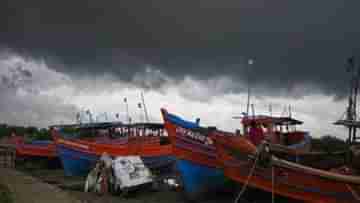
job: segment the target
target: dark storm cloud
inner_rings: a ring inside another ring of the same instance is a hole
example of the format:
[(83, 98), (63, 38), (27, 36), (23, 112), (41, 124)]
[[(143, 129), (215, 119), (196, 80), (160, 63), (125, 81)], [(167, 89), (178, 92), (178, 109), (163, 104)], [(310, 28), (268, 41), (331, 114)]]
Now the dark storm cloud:
[[(343, 1), (320, 0), (316, 1), (280, 0), (271, 1), (259, 0), (227, 0), (223, 1), (207, 0), (177, 1), (155, 0), (151, 1), (117, 0), (100, 1), (96, 0), (58, 1), (37, 0), (33, 1), (12, 0), (0, 8), (2, 14), (1, 23), (0, 44), (37, 57), (44, 57), (51, 61), (55, 61), (52, 67), (59, 71), (81, 74), (87, 73), (91, 75), (101, 74), (105, 72), (114, 73), (122, 80), (133, 81), (134, 75), (145, 71), (148, 64), (174, 79), (181, 79), (189, 75), (197, 79), (204, 80), (226, 75), (236, 81), (243, 81), (249, 76), (252, 83), (269, 94), (282, 90), (290, 92), (302, 85), (312, 85), (326, 93), (341, 96), (345, 93), (347, 77), (343, 67), (345, 58), (352, 54), (358, 54), (360, 27), (356, 25), (356, 20), (360, 18), (360, 14), (357, 10), (360, 6), (360, 2), (347, 0)], [(255, 57), (256, 61), (248, 73), (245, 66), (247, 58)], [(234, 90), (241, 90), (241, 87), (234, 86)]]
[[(11, 69), (9, 70), (10, 74), (8, 75), (1, 75), (1, 83), (0, 81), (1, 87), (5, 87), (9, 89), (16, 89), (25, 84), (26, 82), (31, 80), (32, 74), (29, 70), (23, 69), (23, 68), (20, 64), (16, 64), (16, 68)], [(6, 67), (1, 67), (4, 68)]]

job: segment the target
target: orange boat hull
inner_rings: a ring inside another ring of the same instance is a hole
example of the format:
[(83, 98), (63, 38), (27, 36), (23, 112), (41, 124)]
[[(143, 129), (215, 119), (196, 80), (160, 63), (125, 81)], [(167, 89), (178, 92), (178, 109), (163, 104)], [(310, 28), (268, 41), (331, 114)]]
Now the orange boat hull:
[(51, 141), (44, 141), (47, 143), (38, 144), (32, 143), (28, 144), (24, 142), (24, 137), (13, 135), (8, 141), (9, 144), (15, 145), (16, 151), (17, 156), (21, 156), (26, 157), (26, 156), (31, 157), (31, 156), (42, 157), (53, 158), (57, 157), (55, 144)]
[(56, 130), (51, 131), (56, 144), (57, 151), (61, 160), (62, 161), (65, 173), (70, 176), (77, 175), (86, 175), (102, 154), (106, 153), (111, 156), (131, 156), (129, 155), (139, 156), (143, 159), (145, 164), (152, 168), (165, 167), (172, 163), (172, 148), (170, 144), (161, 145), (159, 137), (129, 137), (119, 140), (121, 141), (115, 139), (109, 142), (98, 142), (93, 140), (79, 139), (65, 139), (61, 137)]
[[(360, 190), (360, 186), (347, 184), (343, 182), (336, 181), (312, 175), (306, 172), (282, 167), (275, 166), (273, 167), (256, 167), (251, 177), (248, 182), (249, 186), (295, 199), (310, 202), (325, 203), (346, 203), (359, 202), (357, 195)], [(228, 143), (229, 143), (229, 138), (222, 136), (215, 136), (216, 147), (219, 158), (224, 169), (224, 175), (242, 184), (246, 183), (249, 175), (254, 164), (254, 160), (251, 160), (243, 156), (245, 158), (234, 157), (230, 155)]]
[(30, 144), (22, 144), (16, 146), (16, 151), (18, 156), (33, 156), (44, 157), (53, 158), (57, 157), (55, 146), (55, 144), (50, 144), (47, 146), (34, 146)]

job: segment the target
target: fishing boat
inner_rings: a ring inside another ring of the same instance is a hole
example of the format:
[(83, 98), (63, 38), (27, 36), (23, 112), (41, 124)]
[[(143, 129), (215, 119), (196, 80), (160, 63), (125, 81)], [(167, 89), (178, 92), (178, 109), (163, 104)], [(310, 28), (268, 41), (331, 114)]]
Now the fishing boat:
[(54, 142), (50, 140), (35, 140), (28, 143), (24, 142), (24, 137), (13, 134), (12, 134), (8, 142), (8, 144), (10, 144), (14, 145), (16, 149), (16, 153), (17, 157), (21, 157), (25, 158), (32, 157), (42, 157), (52, 159), (57, 157), (55, 146)]
[[(310, 165), (304, 161), (293, 160), (288, 157), (282, 157), (281, 153), (288, 155), (296, 155), (300, 154), (304, 157), (320, 157), (324, 158), (324, 154), (290, 149), (287, 146), (275, 145), (271, 141), (266, 141), (257, 146), (244, 136), (231, 136), (215, 129), (208, 129), (208, 133), (215, 143), (218, 159), (221, 163), (226, 176), (243, 185), (243, 189), (239, 195), (243, 194), (244, 188), (249, 186), (273, 193), (273, 203), (276, 194), (307, 202), (320, 203), (345, 203), (360, 202), (360, 151), (359, 138), (356, 133), (360, 126), (356, 112), (357, 102), (358, 87), (360, 83), (359, 74), (359, 69), (355, 69), (354, 61), (351, 57), (348, 61), (352, 75), (350, 86), (349, 104), (345, 113), (345, 118), (340, 119), (334, 124), (346, 126), (349, 130), (349, 136), (347, 142), (349, 146), (347, 153), (351, 155), (349, 160), (345, 160), (345, 162), (331, 165), (323, 166)], [(328, 160), (334, 158), (327, 156)]]
[(199, 125), (199, 120), (193, 122), (185, 120), (175, 115), (170, 113), (165, 109), (161, 109), (165, 127), (170, 137), (173, 148), (173, 153), (176, 158), (176, 166), (186, 197), (191, 200), (195, 200), (203, 198), (207, 194), (214, 191), (219, 191), (227, 188), (225, 184), (231, 184), (224, 176), (223, 170), (220, 168), (220, 164), (217, 158), (215, 146), (213, 145), (212, 141), (202, 129)]
[(277, 157), (270, 152), (269, 147), (260, 148), (255, 146), (246, 138), (237, 136), (230, 137), (219, 131), (212, 131), (210, 135), (215, 143), (219, 161), (220, 161), (224, 170), (224, 174), (236, 182), (266, 191), (299, 200), (317, 203), (324, 202), (332, 203), (333, 202), (356, 202), (360, 201), (360, 177), (356, 175), (356, 171), (347, 167), (341, 166), (332, 169), (324, 170), (303, 165), (292, 161), (288, 161)]
[(304, 123), (290, 116), (282, 116), (282, 117), (262, 115), (255, 115), (251, 116), (244, 116), (241, 121), (241, 125), (243, 126), (243, 136), (249, 139), (250, 135), (250, 129), (254, 123), (263, 129), (264, 139), (268, 142), (270, 152), (280, 158), (302, 164), (308, 166), (325, 169), (336, 167), (339, 163), (344, 164), (346, 158), (347, 150), (333, 151), (335, 152), (314, 151), (311, 146), (312, 142), (312, 138), (309, 132), (301, 130), (297, 127)]
[(133, 124), (111, 123), (96, 123), (87, 125), (71, 126), (56, 126), (52, 127), (52, 133), (58, 154), (62, 162), (64, 169), (66, 175), (73, 176), (77, 176), (86, 175), (94, 165), (102, 154), (106, 153), (112, 157), (121, 156), (136, 155), (141, 157), (146, 165), (151, 169), (160, 170), (164, 167), (168, 167), (172, 163), (173, 159), (171, 155), (172, 149), (169, 141), (162, 124), (156, 123), (137, 123)]

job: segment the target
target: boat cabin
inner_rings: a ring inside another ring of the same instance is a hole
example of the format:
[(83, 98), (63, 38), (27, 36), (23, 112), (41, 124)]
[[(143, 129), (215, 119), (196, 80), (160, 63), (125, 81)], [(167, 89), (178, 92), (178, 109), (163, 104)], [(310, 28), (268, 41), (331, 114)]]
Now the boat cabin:
[(255, 125), (256, 127), (261, 128), (265, 138), (269, 141), (274, 144), (291, 145), (301, 142), (304, 138), (305, 132), (297, 130), (297, 126), (303, 124), (303, 122), (289, 117), (277, 117), (261, 115), (253, 116), (244, 117), (241, 122), (243, 127), (243, 132), (245, 136), (249, 136), (251, 128)]
[(92, 140), (92, 139), (99, 140), (99, 138), (112, 139), (126, 137), (132, 138), (133, 137), (167, 137), (167, 133), (162, 123), (142, 123), (124, 124), (120, 122), (108, 122), (106, 123), (99, 123), (71, 125), (53, 126), (51, 127), (58, 130), (64, 137), (70, 138)]

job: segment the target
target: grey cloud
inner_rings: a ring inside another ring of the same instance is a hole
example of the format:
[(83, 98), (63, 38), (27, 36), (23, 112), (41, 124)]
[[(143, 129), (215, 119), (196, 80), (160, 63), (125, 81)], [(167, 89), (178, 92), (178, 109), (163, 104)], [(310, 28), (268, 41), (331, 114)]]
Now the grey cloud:
[(0, 93), (1, 97), (0, 102), (0, 121), (14, 125), (33, 125), (43, 127), (62, 121), (65, 122), (72, 122), (75, 117), (75, 112), (79, 109), (75, 106), (67, 103), (60, 97), (47, 94), (45, 92), (57, 87), (64, 82), (60, 75), (51, 70), (47, 69), (41, 62), (35, 61), (27, 60), (15, 54), (5, 54), (0, 52)]
[[(0, 43), (23, 54), (41, 58), (54, 63), (51, 67), (58, 71), (64, 72), (74, 76), (106, 74), (111, 74), (126, 82), (133, 82), (140, 86), (154, 88), (159, 88), (162, 83), (157, 83), (134, 80), (137, 76), (145, 73), (148, 64), (174, 80), (181, 81), (190, 76), (195, 79), (205, 81), (220, 77), (227, 77), (239, 84), (232, 86), (233, 91), (243, 91), (241, 85), (250, 77), (251, 85), (260, 89), (269, 94), (276, 94), (281, 91), (291, 94), (296, 89), (296, 96), (311, 94), (305, 90), (300, 91), (298, 87), (310, 85), (326, 94), (334, 95), (340, 98), (345, 95), (347, 76), (343, 68), (346, 57), (358, 53), (360, 27), (354, 25), (360, 16), (358, 10), (360, 2), (347, 0), (343, 1), (331, 1), (323, 0), (315, 1), (277, 0), (273, 1), (257, 0), (233, 0), (217, 1), (213, 0), (177, 1), (156, 0), (152, 1), (117, 0), (101, 1), (48, 1), (40, 0), (30, 1), (10, 0), (6, 6), (0, 6), (0, 13), (4, 14), (0, 21), (4, 32), (0, 32)], [(257, 59), (249, 75), (246, 69), (246, 60), (253, 57)]]

